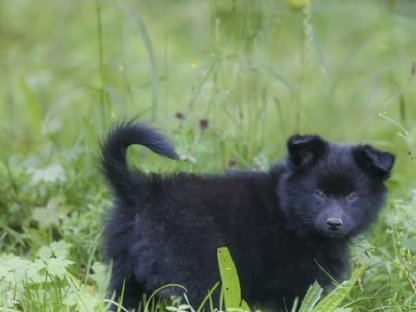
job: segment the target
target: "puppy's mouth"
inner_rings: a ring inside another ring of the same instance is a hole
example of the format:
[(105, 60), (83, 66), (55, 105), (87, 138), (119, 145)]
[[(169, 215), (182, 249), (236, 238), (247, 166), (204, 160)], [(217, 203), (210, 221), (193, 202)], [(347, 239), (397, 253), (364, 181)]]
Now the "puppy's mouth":
[(325, 233), (324, 233), (327, 237), (336, 239), (337, 238), (342, 238), (344, 237), (346, 233), (344, 233), (341, 231), (334, 232), (332, 231), (325, 231)]
[(335, 230), (336, 229), (325, 227), (318, 227), (317, 229), (320, 233), (322, 236), (333, 239), (340, 239), (345, 237), (348, 236), (349, 231), (345, 228), (339, 228)]
[(331, 239), (340, 239), (348, 237), (351, 231), (349, 228), (341, 228), (337, 230), (332, 230), (328, 228), (324, 228), (323, 230), (321, 227), (321, 234)]

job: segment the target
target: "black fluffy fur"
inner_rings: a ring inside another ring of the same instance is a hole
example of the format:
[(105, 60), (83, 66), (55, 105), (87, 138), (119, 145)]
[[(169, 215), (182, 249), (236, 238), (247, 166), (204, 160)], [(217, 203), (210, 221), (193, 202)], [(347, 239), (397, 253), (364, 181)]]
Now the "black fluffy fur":
[[(106, 254), (113, 261), (110, 291), (118, 297), (123, 293), (123, 306), (136, 309), (144, 293), (150, 293), (162, 285), (176, 283), (186, 286), (191, 303), (198, 304), (219, 278), (216, 257), (217, 247), (228, 246), (237, 267), (242, 285), (243, 296), (250, 304), (259, 304), (278, 311), (284, 308), (284, 301), (290, 305), (295, 297), (302, 297), (310, 284), (317, 280), (325, 287), (331, 284), (330, 276), (341, 281), (348, 271), (347, 245), (350, 238), (367, 228), (375, 219), (386, 198), (385, 182), (388, 178), (394, 162), (394, 155), (380, 151), (368, 145), (349, 146), (332, 144), (315, 135), (293, 136), (287, 141), (288, 157), (275, 165), (267, 172), (235, 171), (219, 175), (199, 175), (180, 173), (170, 175), (146, 174), (139, 170), (129, 170), (126, 161), (126, 149), (133, 144), (142, 145), (163, 156), (173, 159), (179, 159), (169, 141), (153, 128), (131, 122), (113, 129), (102, 147), (102, 161), (103, 171), (114, 193), (115, 206), (110, 215), (105, 232)], [(176, 294), (173, 290), (161, 294), (161, 296)]]

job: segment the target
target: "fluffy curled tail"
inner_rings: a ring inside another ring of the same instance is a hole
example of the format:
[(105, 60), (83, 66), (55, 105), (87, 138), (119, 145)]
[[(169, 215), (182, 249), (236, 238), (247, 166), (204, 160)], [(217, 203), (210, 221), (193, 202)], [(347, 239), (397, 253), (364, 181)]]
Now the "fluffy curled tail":
[(101, 148), (102, 170), (107, 179), (114, 190), (117, 194), (122, 196), (129, 195), (135, 186), (132, 180), (132, 174), (128, 168), (126, 157), (127, 148), (131, 145), (138, 144), (146, 147), (158, 154), (167, 157), (171, 159), (178, 160), (179, 158), (174, 149), (165, 136), (164, 136), (155, 129), (144, 124), (131, 122), (127, 122), (112, 129), (109, 133), (107, 138), (103, 143)]

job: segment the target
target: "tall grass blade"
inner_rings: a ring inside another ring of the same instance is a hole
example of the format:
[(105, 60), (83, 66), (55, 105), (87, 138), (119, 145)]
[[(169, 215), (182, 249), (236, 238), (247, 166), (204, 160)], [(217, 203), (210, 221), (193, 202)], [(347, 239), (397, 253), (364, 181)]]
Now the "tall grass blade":
[(137, 26), (147, 54), (150, 65), (151, 75), (152, 102), (151, 113), (152, 121), (156, 120), (159, 98), (159, 90), (158, 73), (154, 50), (153, 46), (148, 30), (141, 17), (137, 13), (133, 13), (130, 9), (131, 14), (136, 22)]
[(102, 5), (100, 0), (96, 0), (96, 14), (98, 38), (98, 46), (99, 68), (100, 86), (99, 90), (100, 96), (100, 101), (103, 129), (106, 128), (106, 98), (105, 84), (106, 84), (105, 70), (104, 61), (104, 50), (103, 35), (102, 22), (101, 15)]
[(217, 282), (210, 290), (207, 295), (200, 304), (196, 311), (199, 312), (203, 311), (203, 309), (207, 301), (209, 300), (210, 304), (211, 310), (213, 310), (212, 303), (212, 295), (214, 291), (218, 288), (219, 284), (219, 282)]

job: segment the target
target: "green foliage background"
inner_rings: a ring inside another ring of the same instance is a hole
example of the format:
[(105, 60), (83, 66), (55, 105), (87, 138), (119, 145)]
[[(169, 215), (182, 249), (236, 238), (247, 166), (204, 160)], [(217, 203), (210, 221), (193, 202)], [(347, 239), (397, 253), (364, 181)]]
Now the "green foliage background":
[(101, 311), (105, 309), (104, 297), (108, 274), (101, 255), (101, 235), (103, 219), (111, 204), (109, 195), (98, 169), (99, 142), (110, 126), (120, 120), (135, 117), (159, 127), (171, 137), (184, 161), (176, 163), (161, 159), (142, 149), (131, 149), (130, 160), (145, 170), (168, 171), (220, 172), (232, 165), (243, 168), (267, 169), (271, 162), (285, 155), (285, 139), (293, 133), (317, 133), (337, 142), (367, 142), (397, 154), (395, 171), (389, 183), (391, 194), (388, 205), (371, 233), (355, 240), (351, 261), (353, 268), (365, 262), (369, 268), (360, 283), (342, 304), (353, 311), (416, 311), (415, 157), (416, 140), (416, 2), (411, 0), (386, 1), (374, 0), (317, 0), (304, 7), (290, 8), (297, 1), (263, 0), (197, 0), (153, 1), (115, 0), (77, 1), (15, 0), (0, 3), (0, 311)]

